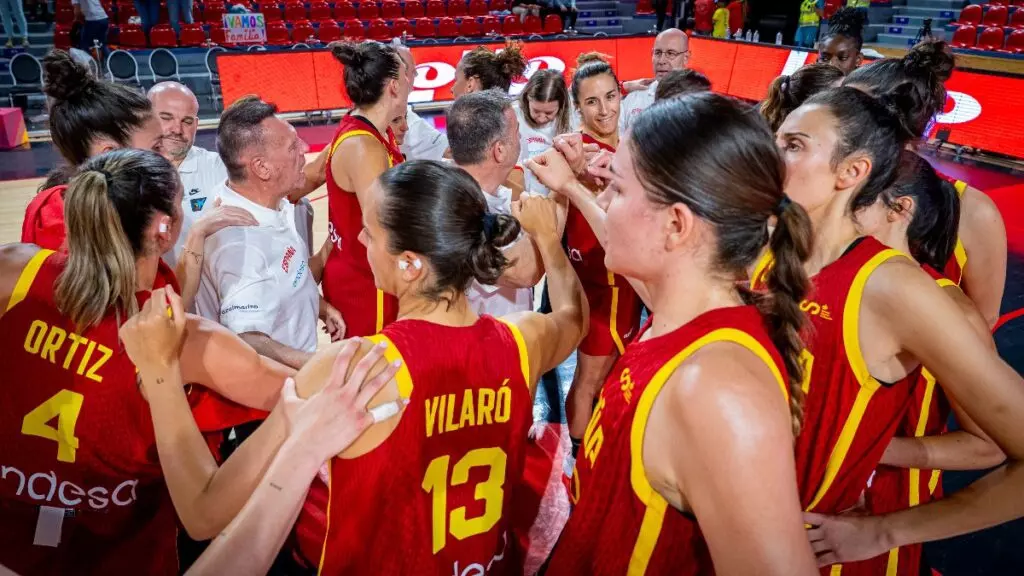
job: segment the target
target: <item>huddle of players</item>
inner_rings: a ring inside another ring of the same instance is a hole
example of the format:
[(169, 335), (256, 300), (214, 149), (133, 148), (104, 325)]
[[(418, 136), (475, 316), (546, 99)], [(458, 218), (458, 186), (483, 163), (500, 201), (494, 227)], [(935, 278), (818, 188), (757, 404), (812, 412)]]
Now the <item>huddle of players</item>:
[[(956, 287), (961, 271), (973, 299), (972, 263), (991, 261), (987, 241), (999, 231), (976, 225), (985, 208), (970, 189), (953, 190), (907, 148), (941, 106), (952, 61), (941, 44), (923, 45), (901, 59), (884, 59), (797, 96), (799, 77), (835, 73), (811, 66), (780, 82), (764, 109), (775, 131), (745, 104), (707, 92), (659, 101), (637, 116), (627, 135), (618, 130), (619, 85), (609, 64), (589, 58), (575, 70), (571, 93), (581, 117), (582, 137), (561, 136), (525, 166), (558, 200), (522, 195), (511, 216), (491, 215), (478, 183), (458, 168), (430, 161), (402, 162), (387, 125), (403, 111), (411, 80), (408, 62), (393, 48), (368, 43), (344, 49), (346, 87), (357, 107), (342, 123), (325, 167), (340, 266), (367, 338), (330, 345), (288, 382), (276, 402), (268, 393), (290, 374), (262, 361), (235, 337), (184, 314), (158, 256), (176, 222), (180, 190), (170, 164), (145, 151), (114, 151), (87, 160), (65, 193), (67, 254), (17, 244), (0, 250), (0, 347), (12, 362), (4, 392), (3, 502), (14, 511), (3, 527), (0, 563), (22, 574), (90, 569), (174, 572), (174, 511), (194, 536), (218, 536), (193, 572), (264, 572), (295, 525), (293, 546), (306, 565), (328, 573), (519, 572), (531, 519), (517, 505), (536, 380), (589, 338), (614, 347), (585, 427), (571, 489), (575, 507), (547, 566), (547, 573), (813, 573), (816, 563), (854, 562), (843, 569), (879, 574), (895, 562), (901, 574), (921, 558), (913, 543), (970, 532), (1019, 516), (1022, 379), (995, 355), (984, 319)], [(494, 285), (509, 264), (501, 248), (524, 236), (534, 243), (546, 270), (552, 312), (480, 318), (467, 309), (464, 294), (471, 280)], [(219, 468), (204, 441), (187, 381), (252, 407), (271, 409), (266, 422)], [(938, 486), (933, 470), (992, 466), (1005, 455), (1010, 464), (961, 492), (925, 506)], [(648, 325), (618, 321), (622, 303), (651, 309)], [(323, 504), (308, 486), (329, 459), (329, 489)], [(943, 435), (941, 411), (955, 409), (965, 429)], [(867, 486), (868, 518), (835, 518), (858, 502)], [(140, 109), (135, 122), (117, 127), (125, 141), (146, 116)], [(401, 414), (388, 420), (367, 415), (367, 405)], [(459, 81), (481, 84), (460, 65)]]

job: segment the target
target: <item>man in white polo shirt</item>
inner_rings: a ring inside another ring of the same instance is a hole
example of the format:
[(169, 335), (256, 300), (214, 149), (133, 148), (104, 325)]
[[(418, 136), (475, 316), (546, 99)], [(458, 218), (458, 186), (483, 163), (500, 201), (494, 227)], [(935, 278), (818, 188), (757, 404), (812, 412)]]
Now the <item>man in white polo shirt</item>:
[(227, 179), (215, 192), (225, 206), (237, 206), (250, 212), (257, 222), (256, 226), (224, 228), (208, 237), (205, 244), (205, 256), (197, 301), (199, 314), (222, 324), (237, 333), (259, 353), (298, 370), (315, 352), (317, 343), (316, 331), (321, 299), (310, 270), (309, 251), (296, 228), (293, 205), (287, 200), (288, 193), (304, 182), (304, 154), (308, 149), (291, 125), (275, 116), (276, 107), (252, 96), (236, 102), (222, 114), (218, 137), (218, 149), (227, 171)]
[[(637, 115), (654, 103), (658, 81), (671, 71), (680, 70), (686, 67), (690, 54), (687, 35), (683, 31), (676, 28), (670, 28), (659, 33), (652, 48), (652, 68), (655, 76), (654, 81), (649, 83), (645, 89), (641, 88), (630, 92), (621, 103), (619, 122), (620, 137), (625, 135), (626, 131), (630, 128)], [(636, 86), (638, 82), (628, 82), (627, 90), (632, 86)]]
[[(489, 212), (495, 214), (512, 214), (512, 202), (518, 199), (509, 188), (502, 186), (519, 159), (520, 151), (519, 124), (508, 96), (496, 89), (464, 95), (455, 101), (447, 112), (447, 130), (454, 164), (470, 173), (480, 186), (488, 205)], [(504, 249), (507, 258), (515, 263), (500, 277), (498, 286), (484, 285), (474, 281), (466, 293), (475, 312), (499, 316), (518, 311), (533, 310), (532, 288), (539, 282), (544, 270), (531, 239), (524, 234)]]

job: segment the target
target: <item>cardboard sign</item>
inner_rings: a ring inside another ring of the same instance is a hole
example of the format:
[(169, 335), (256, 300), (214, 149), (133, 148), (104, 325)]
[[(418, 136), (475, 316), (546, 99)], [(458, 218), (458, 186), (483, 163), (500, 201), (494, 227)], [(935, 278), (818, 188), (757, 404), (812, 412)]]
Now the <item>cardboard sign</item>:
[(266, 42), (266, 23), (263, 13), (243, 13), (237, 14), (225, 13), (222, 18), (226, 44), (262, 44)]

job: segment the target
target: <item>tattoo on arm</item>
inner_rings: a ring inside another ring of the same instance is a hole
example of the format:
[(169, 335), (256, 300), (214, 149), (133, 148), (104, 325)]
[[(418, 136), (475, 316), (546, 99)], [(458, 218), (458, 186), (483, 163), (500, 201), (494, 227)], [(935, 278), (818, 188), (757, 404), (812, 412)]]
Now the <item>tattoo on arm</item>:
[(271, 487), (279, 491), (282, 491), (283, 489), (282, 487), (273, 482), (271, 482), (269, 483), (270, 487)]

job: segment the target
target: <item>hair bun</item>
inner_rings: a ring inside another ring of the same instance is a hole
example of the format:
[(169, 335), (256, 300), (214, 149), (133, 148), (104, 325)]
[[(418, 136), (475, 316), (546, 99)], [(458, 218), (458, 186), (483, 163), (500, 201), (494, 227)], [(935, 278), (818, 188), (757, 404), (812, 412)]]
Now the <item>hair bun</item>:
[(915, 75), (927, 74), (935, 77), (936, 81), (943, 82), (948, 80), (952, 73), (955, 66), (954, 56), (948, 51), (948, 46), (944, 41), (926, 40), (914, 46), (903, 58), (904, 66), (908, 74)]
[(333, 42), (328, 46), (335, 58), (347, 67), (361, 68), (367, 59), (360, 45), (355, 43), (343, 41)]
[(867, 22), (867, 14), (859, 9), (846, 7), (839, 10), (829, 19), (829, 33), (841, 34), (845, 36), (858, 37), (862, 36), (862, 31)]
[(877, 100), (885, 109), (893, 120), (898, 126), (901, 139), (908, 140), (912, 139), (917, 135), (909, 123), (914, 111), (924, 105), (914, 86), (907, 81), (888, 93), (878, 96)]
[(511, 263), (506, 258), (501, 248), (510, 244), (519, 236), (521, 229), (519, 222), (513, 216), (502, 214), (491, 214), (487, 213), (482, 219), (481, 241), (476, 246), (471, 255), (469, 263), (472, 275), (480, 284), (495, 285), (503, 272)]
[(495, 54), (495, 60), (499, 65), (503, 76), (514, 78), (522, 77), (526, 70), (528, 63), (518, 43), (509, 43), (502, 52)]
[(96, 82), (87, 68), (74, 60), (67, 51), (60, 50), (53, 50), (42, 59), (44, 79), (43, 86), (44, 93), (51, 98), (58, 101), (65, 101), (73, 99), (90, 87)]
[(589, 63), (596, 62), (601, 62), (606, 64), (610, 64), (610, 56), (601, 53), (596, 51), (591, 51), (579, 55), (576, 62), (578, 67), (581, 67)]

